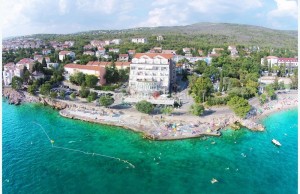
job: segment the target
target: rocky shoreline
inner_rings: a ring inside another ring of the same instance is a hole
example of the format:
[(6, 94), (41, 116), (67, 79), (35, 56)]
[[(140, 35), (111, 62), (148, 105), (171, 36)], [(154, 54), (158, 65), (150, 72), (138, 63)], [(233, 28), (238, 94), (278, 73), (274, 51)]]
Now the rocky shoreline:
[(61, 116), (72, 119), (76, 119), (96, 123), (121, 127), (142, 133), (144, 137), (153, 140), (173, 140), (191, 138), (206, 136), (220, 136), (221, 134), (219, 130), (228, 127), (235, 129), (243, 126), (255, 131), (263, 131), (264, 127), (259, 123), (249, 120), (243, 120), (232, 115), (225, 115), (221, 118), (211, 117), (202, 117), (188, 116), (188, 120), (179, 116), (175, 117), (171, 116), (163, 116), (157, 115), (153, 116), (147, 115), (141, 113), (133, 112), (119, 111), (114, 109), (109, 109), (101, 107), (89, 106), (85, 104), (57, 99), (52, 99), (47, 97), (33, 96), (26, 92), (13, 90), (10, 88), (4, 88), (3, 92), (3, 96), (7, 98), (10, 104), (14, 104), (18, 105), (22, 102), (37, 103), (41, 103), (45, 105), (48, 105), (58, 110)]

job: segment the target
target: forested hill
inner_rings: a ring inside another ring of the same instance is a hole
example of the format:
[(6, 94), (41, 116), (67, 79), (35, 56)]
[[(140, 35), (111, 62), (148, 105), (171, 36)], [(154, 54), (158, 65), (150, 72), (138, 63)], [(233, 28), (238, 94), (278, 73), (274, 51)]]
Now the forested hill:
[(177, 36), (177, 42), (184, 42), (190, 45), (196, 44), (197, 45), (201, 44), (202, 46), (215, 45), (226, 45), (233, 44), (237, 45), (254, 46), (278, 48), (288, 48), (293, 50), (297, 50), (297, 31), (290, 31), (276, 30), (257, 26), (225, 23), (197, 23), (192, 25), (182, 26), (149, 27), (141, 28), (136, 28), (120, 30), (96, 30), (64, 35), (31, 35), (37, 37), (51, 39), (70, 39), (76, 37), (76, 39), (81, 37), (85, 39), (119, 38), (121, 38), (129, 41), (133, 37), (144, 37), (151, 38), (152, 36), (161, 35), (169, 37), (173, 40), (175, 38), (171, 36)]

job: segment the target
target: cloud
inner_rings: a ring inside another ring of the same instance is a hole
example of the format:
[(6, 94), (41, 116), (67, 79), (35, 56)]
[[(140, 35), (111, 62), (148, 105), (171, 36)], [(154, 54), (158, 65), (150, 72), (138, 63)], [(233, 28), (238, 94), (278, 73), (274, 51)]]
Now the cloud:
[(230, 22), (255, 24), (274, 27), (282, 29), (296, 29), (297, 23), (297, 0), (192, 0), (187, 1), (177, 0), (154, 0), (150, 1), (130, 0), (31, 0), (7, 0), (2, 2), (2, 27), (3, 37), (21, 35), (41, 33), (68, 33), (80, 31), (102, 29), (118, 29), (142, 26), (159, 26), (182, 25), (190, 24), (203, 21), (210, 22)]
[(187, 3), (190, 7), (191, 9), (195, 11), (212, 15), (217, 14), (215, 15), (227, 13), (225, 14), (227, 14), (239, 12), (242, 12), (246, 10), (262, 7), (262, 3), (261, 0), (246, 0), (242, 1), (238, 0), (229, 0), (231, 1), (223, 0), (209, 0), (211, 1), (203, 0), (192, 0)]
[(97, 12), (100, 14), (106, 13), (104, 14), (109, 14), (113, 13), (116, 9), (115, 10), (116, 2), (115, 0), (94, 0), (90, 1), (84, 0), (76, 0), (76, 5), (77, 9), (78, 9), (82, 11)]
[(68, 1), (66, 0), (59, 0), (58, 7), (59, 5), (59, 11), (61, 15), (63, 15), (69, 12), (69, 8)]
[(276, 18), (287, 17), (291, 17), (295, 19), (297, 19), (298, 15), (298, 8), (297, 1), (291, 0), (275, 0), (277, 6), (276, 9), (273, 10), (268, 13), (268, 15), (269, 19)]
[(148, 26), (152, 27), (159, 26), (164, 26), (181, 25), (187, 22), (188, 16), (187, 12), (187, 8), (180, 8), (175, 5), (169, 5), (171, 6), (161, 7), (162, 8), (157, 7), (149, 11), (147, 20), (139, 23), (139, 26)]

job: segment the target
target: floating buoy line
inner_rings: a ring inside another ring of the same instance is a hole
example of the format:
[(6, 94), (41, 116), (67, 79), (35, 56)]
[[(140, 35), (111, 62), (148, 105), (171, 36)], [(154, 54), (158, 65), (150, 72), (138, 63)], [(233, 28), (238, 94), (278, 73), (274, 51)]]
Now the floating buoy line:
[(133, 164), (126, 160), (119, 158), (107, 155), (96, 153), (92, 153), (77, 149), (75, 149), (59, 146), (54, 145), (54, 140), (50, 138), (48, 134), (41, 124), (40, 124), (36, 122), (31, 122), (33, 123), (39, 126), (40, 126), (40, 127), (43, 131), (47, 138), (51, 144), (52, 148), (61, 149), (69, 151), (77, 152), (88, 155), (103, 157), (120, 161), (121, 162), (128, 164), (130, 167), (135, 168), (135, 166)]

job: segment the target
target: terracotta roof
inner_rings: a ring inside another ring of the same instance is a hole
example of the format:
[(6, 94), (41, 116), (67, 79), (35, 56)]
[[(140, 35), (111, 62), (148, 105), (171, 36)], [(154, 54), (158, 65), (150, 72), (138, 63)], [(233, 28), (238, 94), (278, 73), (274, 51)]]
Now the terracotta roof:
[[(102, 62), (94, 61), (90, 61), (85, 65), (90, 66), (100, 66), (104, 67), (112, 64), (110, 63), (112, 62)], [(115, 66), (125, 66), (129, 67), (130, 66), (130, 62), (115, 62)]]
[(162, 54), (176, 54), (176, 50), (162, 50)]
[(100, 71), (104, 68), (100, 66), (83, 65), (81, 65), (75, 64), (69, 63), (71, 64), (67, 64), (63, 67), (66, 68), (71, 68), (76, 69), (89, 70)]
[(64, 55), (68, 54), (72, 52), (73, 53), (72, 51), (61, 51), (60, 50), (59, 55)]
[(134, 58), (141, 58), (142, 56), (146, 56), (153, 59), (153, 58), (158, 57), (162, 57), (168, 59), (172, 59), (174, 55), (172, 54), (168, 54), (152, 53), (136, 53), (134, 56)]
[(128, 54), (119, 54), (119, 57), (128, 57)]
[(278, 58), (278, 62), (298, 62), (298, 59), (296, 58)]
[(25, 64), (34, 62), (34, 60), (29, 58), (25, 58), (21, 59), (18, 63), (19, 64)]
[(269, 56), (265, 58), (269, 59), (278, 59), (278, 57), (274, 56)]
[(6, 64), (3, 66), (8, 67), (12, 67), (16, 65), (12, 62)]

